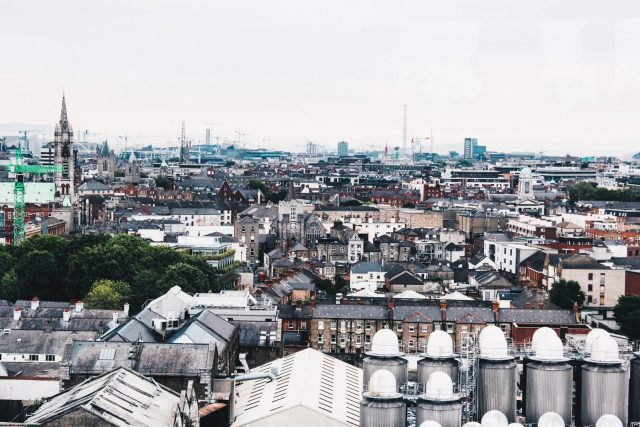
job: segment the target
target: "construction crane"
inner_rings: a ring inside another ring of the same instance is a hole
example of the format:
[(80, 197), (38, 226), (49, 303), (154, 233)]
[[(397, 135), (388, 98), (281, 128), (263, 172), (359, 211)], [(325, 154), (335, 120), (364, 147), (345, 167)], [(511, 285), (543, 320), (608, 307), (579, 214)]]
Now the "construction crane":
[[(7, 165), (7, 171), (15, 174), (14, 197), (13, 241), (14, 246), (19, 245), (25, 238), (25, 190), (24, 173), (37, 174), (46, 174), (58, 172), (63, 169), (59, 166), (27, 165), (23, 164), (22, 153), (22, 145), (20, 141), (16, 151), (16, 157), (15, 164), (11, 164)], [(27, 136), (25, 131), (23, 139), (26, 141)]]

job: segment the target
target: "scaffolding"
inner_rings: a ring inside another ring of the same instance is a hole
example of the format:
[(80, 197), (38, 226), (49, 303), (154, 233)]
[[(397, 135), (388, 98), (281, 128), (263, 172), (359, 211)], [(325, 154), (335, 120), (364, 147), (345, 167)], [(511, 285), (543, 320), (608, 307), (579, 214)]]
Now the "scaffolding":
[(461, 336), (459, 357), (460, 359), (460, 365), (458, 382), (461, 399), (463, 406), (462, 410), (463, 416), (463, 423), (475, 421), (477, 411), (475, 399), (478, 364), (478, 358), (476, 346), (477, 334), (469, 332), (464, 332)]

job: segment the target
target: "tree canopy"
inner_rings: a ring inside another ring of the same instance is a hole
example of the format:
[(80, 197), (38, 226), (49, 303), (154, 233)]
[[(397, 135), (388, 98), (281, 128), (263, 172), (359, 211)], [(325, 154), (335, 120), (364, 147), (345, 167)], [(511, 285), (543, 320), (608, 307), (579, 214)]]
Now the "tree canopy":
[(106, 280), (111, 288), (116, 284), (125, 283), (130, 289), (122, 295), (122, 287), (118, 288), (122, 296), (127, 298), (133, 309), (137, 309), (146, 301), (157, 297), (173, 286), (178, 285), (188, 292), (219, 291), (222, 276), (227, 281), (227, 272), (222, 274), (209, 265), (204, 259), (176, 251), (170, 248), (151, 246), (147, 241), (135, 236), (122, 234), (114, 237), (103, 235), (85, 235), (67, 239), (56, 236), (36, 236), (28, 239), (16, 247), (8, 246), (0, 247), (0, 299), (30, 299), (36, 295), (43, 300), (72, 301), (78, 299), (86, 299), (92, 291), (96, 300), (109, 304), (113, 301), (105, 298)]
[(105, 309), (122, 309), (123, 304), (129, 300), (131, 293), (130, 287), (126, 282), (105, 279), (94, 282), (84, 301), (88, 308)]
[(248, 182), (248, 188), (253, 189), (257, 189), (261, 190), (267, 200), (273, 203), (277, 203), (285, 199), (287, 195), (287, 188), (282, 188), (277, 192), (272, 191), (265, 183), (258, 179), (253, 179)]
[(618, 303), (614, 308), (614, 315), (621, 328), (621, 332), (632, 339), (640, 339), (640, 295), (624, 295), (619, 298)]
[(597, 186), (593, 183), (585, 182), (581, 182), (567, 188), (570, 199), (573, 203), (584, 200), (607, 201), (640, 201), (640, 194), (635, 193), (629, 189), (611, 190)]
[(586, 297), (585, 293), (582, 291), (579, 283), (571, 280), (567, 281), (563, 279), (555, 283), (554, 283), (549, 293), (549, 299), (555, 304), (564, 309), (569, 309), (573, 307), (574, 303), (577, 303), (579, 307), (584, 304)]

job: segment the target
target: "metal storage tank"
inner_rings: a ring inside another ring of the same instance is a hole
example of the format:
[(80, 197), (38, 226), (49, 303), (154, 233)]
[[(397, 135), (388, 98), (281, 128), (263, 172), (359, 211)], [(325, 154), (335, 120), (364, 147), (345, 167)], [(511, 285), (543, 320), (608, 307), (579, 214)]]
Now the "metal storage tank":
[(630, 367), (630, 376), (629, 399), (629, 422), (640, 422), (640, 353), (635, 353), (635, 357), (631, 360)]
[(426, 421), (437, 421), (443, 427), (460, 427), (462, 423), (462, 404), (458, 395), (454, 393), (453, 383), (450, 377), (444, 372), (434, 372), (427, 381), (426, 385), (425, 392), (419, 396), (416, 408), (416, 424), (420, 424)]
[(482, 418), (488, 411), (497, 410), (507, 417), (508, 422), (516, 422), (516, 376), (517, 372), (514, 357), (509, 355), (504, 334), (498, 327), (492, 325), (484, 328), (479, 337), (480, 354), (476, 395), (476, 404), (478, 417)]
[(563, 354), (563, 345), (559, 337), (553, 331), (553, 335), (546, 335), (540, 338), (536, 344), (536, 354), (526, 366), (525, 413), (527, 423), (536, 423), (545, 414), (551, 412), (558, 414), (566, 423), (570, 423), (572, 418), (572, 401), (573, 369)]
[(363, 393), (363, 399), (360, 405), (360, 427), (405, 427), (407, 417), (406, 406), (403, 400), (403, 395), (397, 391), (397, 387), (395, 378), (391, 372), (384, 369), (380, 369), (373, 374), (368, 383), (368, 390)]
[(432, 373), (437, 372), (444, 372), (456, 383), (458, 379), (459, 364), (455, 356), (453, 349), (453, 342), (449, 334), (443, 331), (434, 331), (429, 335), (426, 352), (420, 356), (424, 357), (417, 362), (417, 377), (419, 385), (424, 385)]
[(408, 369), (408, 363), (407, 359), (403, 358), (403, 354), (399, 349), (398, 338), (396, 334), (389, 329), (381, 329), (372, 337), (371, 349), (367, 354), (363, 361), (363, 385), (367, 384), (374, 373), (381, 369), (385, 369), (391, 372), (394, 376), (398, 385), (402, 386), (407, 383)]
[(481, 421), (481, 427), (508, 427), (508, 421), (506, 416), (501, 412), (497, 410), (492, 410), (484, 414)]
[(418, 426), (421, 427), (442, 427), (442, 425), (435, 421), (425, 421)]
[(595, 426), (596, 427), (624, 427), (621, 421), (618, 417), (608, 414), (606, 414), (601, 417), (598, 420)]
[(481, 427), (481, 424), (477, 422), (467, 422), (461, 427)]
[(540, 417), (538, 421), (538, 427), (565, 427), (565, 422), (562, 416), (554, 412), (547, 412)]
[(599, 418), (607, 414), (616, 415), (625, 426), (627, 422), (627, 401), (629, 384), (626, 371), (619, 357), (618, 346), (616, 341), (608, 335), (603, 335), (593, 341), (591, 354), (590, 358), (585, 359), (585, 363), (581, 369), (581, 415), (580, 419), (582, 425), (595, 425)]

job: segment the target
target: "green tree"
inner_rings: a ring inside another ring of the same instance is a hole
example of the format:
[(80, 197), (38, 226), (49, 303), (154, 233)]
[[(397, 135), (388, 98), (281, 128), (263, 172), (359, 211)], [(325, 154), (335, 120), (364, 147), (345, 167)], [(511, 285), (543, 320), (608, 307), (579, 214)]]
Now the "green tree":
[(197, 268), (186, 263), (180, 262), (167, 267), (165, 275), (158, 281), (158, 290), (160, 294), (165, 292), (174, 286), (180, 286), (183, 291), (190, 293), (205, 292), (209, 290), (209, 281), (204, 273)]
[(5, 299), (14, 302), (18, 299), (26, 297), (21, 291), (15, 270), (11, 269), (4, 274), (0, 282), (0, 299)]
[(127, 283), (120, 281), (114, 281), (105, 279), (94, 282), (89, 292), (86, 296), (84, 300), (88, 307), (88, 308), (105, 309), (121, 309), (124, 303), (129, 301), (131, 291), (130, 287)]
[(225, 167), (231, 167), (235, 165), (236, 163), (232, 160), (227, 160), (225, 163)]
[(155, 179), (156, 186), (165, 189), (165, 190), (173, 187), (174, 182), (173, 178), (169, 177), (165, 175), (158, 175)]
[(617, 304), (614, 308), (614, 315), (621, 328), (621, 332), (632, 339), (640, 339), (640, 295), (623, 295), (625, 296), (620, 296)]
[(564, 309), (571, 309), (576, 302), (579, 307), (583, 305), (586, 299), (586, 294), (582, 291), (579, 283), (571, 280), (567, 281), (563, 279), (552, 285), (549, 295), (550, 300), (555, 304)]

